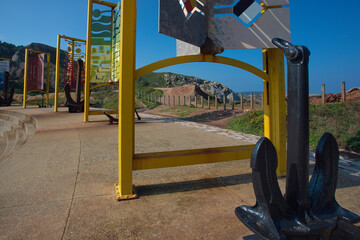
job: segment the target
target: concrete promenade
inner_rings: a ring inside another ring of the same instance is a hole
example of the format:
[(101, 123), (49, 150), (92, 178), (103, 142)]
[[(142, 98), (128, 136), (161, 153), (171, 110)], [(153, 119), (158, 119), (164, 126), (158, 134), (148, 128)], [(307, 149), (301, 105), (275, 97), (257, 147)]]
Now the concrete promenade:
[[(149, 170), (133, 171), (133, 179), (139, 198), (134, 200), (119, 202), (115, 200), (114, 185), (118, 181), (117, 136), (118, 125), (109, 125), (106, 116), (90, 116), (90, 123), (83, 123), (83, 114), (70, 114), (63, 109), (57, 113), (50, 109), (29, 108), (25, 109), (12, 107), (0, 109), (32, 116), (36, 121), (37, 130), (30, 135), (14, 152), (0, 162), (0, 239), (154, 239), (241, 239), (245, 236), (252, 234), (235, 216), (234, 209), (240, 205), (255, 205), (255, 200), (251, 180), (251, 171), (248, 160)], [(203, 125), (146, 115), (142, 115), (143, 119), (135, 123), (136, 144), (134, 152), (139, 153), (239, 145), (255, 143), (257, 138), (250, 135), (246, 135)], [(360, 215), (360, 175), (339, 168), (339, 181), (336, 196), (340, 205)], [(279, 179), (280, 187), (284, 191), (285, 179)]]

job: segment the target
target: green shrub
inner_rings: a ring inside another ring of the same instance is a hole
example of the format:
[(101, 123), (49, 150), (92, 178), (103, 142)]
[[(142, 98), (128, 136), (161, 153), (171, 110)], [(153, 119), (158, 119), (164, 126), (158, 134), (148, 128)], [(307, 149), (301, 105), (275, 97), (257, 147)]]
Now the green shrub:
[[(360, 101), (355, 102), (338, 103), (320, 104), (309, 104), (309, 144), (311, 149), (316, 148), (317, 144), (321, 137), (325, 132), (329, 132), (333, 134), (337, 141), (340, 148), (349, 148), (356, 151), (360, 151)], [(259, 136), (263, 136), (263, 111), (252, 111), (240, 116), (236, 116), (229, 122), (227, 127), (230, 129)]]
[(263, 110), (259, 110), (257, 111), (251, 111), (246, 114), (232, 118), (228, 124), (227, 128), (230, 129), (241, 132), (245, 133), (252, 134), (259, 136), (263, 136), (264, 134), (264, 114)]
[(350, 149), (356, 151), (360, 151), (360, 131), (358, 131), (356, 135), (350, 138), (346, 141), (346, 143)]

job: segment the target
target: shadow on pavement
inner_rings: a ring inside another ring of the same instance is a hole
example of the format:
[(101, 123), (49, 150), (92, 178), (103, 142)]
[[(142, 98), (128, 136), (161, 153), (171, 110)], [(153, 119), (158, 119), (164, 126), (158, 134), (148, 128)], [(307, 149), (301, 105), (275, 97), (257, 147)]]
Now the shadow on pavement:
[(140, 197), (143, 196), (147, 196), (164, 194), (190, 191), (197, 190), (214, 188), (223, 187), (242, 184), (251, 183), (252, 181), (252, 177), (250, 173), (248, 174), (234, 175), (230, 176), (213, 178), (196, 180), (171, 183), (156, 184), (141, 186), (136, 186), (136, 191)]

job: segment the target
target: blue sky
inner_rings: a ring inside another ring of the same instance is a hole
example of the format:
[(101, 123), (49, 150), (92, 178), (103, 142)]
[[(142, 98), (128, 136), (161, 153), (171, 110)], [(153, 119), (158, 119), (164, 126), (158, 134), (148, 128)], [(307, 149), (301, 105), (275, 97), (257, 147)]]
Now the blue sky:
[[(360, 66), (358, 41), (360, 37), (360, 16), (357, 11), (358, 1), (354, 0), (343, 1), (327, 0), (290, 0), (292, 43), (306, 46), (311, 50), (310, 63), (310, 93), (320, 93), (320, 86), (323, 82), (326, 86), (326, 92), (340, 92), (340, 82), (345, 81), (347, 90), (353, 87), (360, 87), (360, 77), (357, 73)], [(60, 34), (82, 39), (86, 39), (87, 9), (87, 0), (15, 0), (11, 1), (5, 0), (0, 0), (0, 40), (18, 45), (27, 45), (33, 42), (41, 43), (56, 47), (56, 35)], [(175, 40), (171, 38), (158, 33), (158, 0), (138, 0), (137, 61), (137, 67), (141, 67), (147, 64), (176, 55)], [(222, 65), (209, 63), (191, 63), (165, 68), (159, 71), (168, 71), (220, 82), (237, 91), (262, 91), (262, 80), (240, 69)], [(262, 69), (262, 59), (261, 50), (226, 50), (222, 55), (244, 61)], [(115, 3), (115, 0), (108, 0)]]

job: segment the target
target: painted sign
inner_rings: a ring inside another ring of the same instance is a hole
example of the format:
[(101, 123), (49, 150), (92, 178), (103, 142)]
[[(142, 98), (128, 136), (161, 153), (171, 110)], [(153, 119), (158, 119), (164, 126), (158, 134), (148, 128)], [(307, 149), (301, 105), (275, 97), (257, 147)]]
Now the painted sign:
[(4, 86), (4, 81), (5, 71), (9, 71), (9, 61), (7, 60), (0, 60), (0, 90), (3, 90)]
[(28, 57), (28, 70), (27, 89), (30, 90), (43, 90), (44, 70), (44, 54), (33, 54)]
[[(106, 10), (102, 9), (94, 9), (92, 16), (92, 22), (91, 45), (90, 82), (99, 83), (103, 83), (109, 81), (111, 78), (111, 52), (112, 44), (111, 46), (112, 31), (111, 10), (109, 9)], [(99, 8), (106, 8), (103, 6), (99, 6)]]
[[(274, 37), (282, 38), (290, 42), (290, 10), (288, 6), (290, 0), (202, 0), (194, 1), (170, 0), (159, 0), (160, 5), (159, 18), (159, 32), (179, 40), (177, 50), (178, 55), (185, 55), (198, 52), (205, 47), (211, 49), (241, 49), (264, 48), (271, 48), (275, 47), (271, 41)], [(187, 46), (189, 44), (199, 48), (195, 48)], [(214, 51), (214, 55), (222, 51)], [(189, 48), (194, 50), (189, 52)]]
[(112, 70), (112, 81), (114, 82), (118, 82), (119, 69), (120, 63), (120, 33), (121, 15), (121, 11), (120, 4), (119, 2), (117, 6), (114, 10), (113, 15), (113, 30), (112, 32), (113, 36), (112, 55), (113, 53)]
[[(64, 64), (64, 78), (63, 82), (64, 84), (68, 83), (71, 87), (71, 88), (75, 88), (76, 86), (76, 82), (78, 78), (78, 66), (77, 59), (85, 59), (85, 43), (80, 41), (75, 41), (68, 39), (64, 39), (67, 43), (68, 47), (66, 53), (66, 58)], [(84, 74), (82, 70), (82, 79), (84, 78)]]

